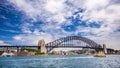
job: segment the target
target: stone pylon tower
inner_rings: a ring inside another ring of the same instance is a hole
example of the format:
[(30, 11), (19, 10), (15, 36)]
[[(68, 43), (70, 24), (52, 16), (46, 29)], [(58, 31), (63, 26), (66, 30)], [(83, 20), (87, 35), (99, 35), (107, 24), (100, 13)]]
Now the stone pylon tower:
[(107, 53), (107, 49), (105, 44), (103, 44), (103, 50), (106, 55)]
[(38, 43), (38, 47), (40, 47), (40, 51), (41, 53), (45, 53), (46, 55), (47, 52), (45, 44), (45, 42), (42, 38), (42, 40), (39, 40)]

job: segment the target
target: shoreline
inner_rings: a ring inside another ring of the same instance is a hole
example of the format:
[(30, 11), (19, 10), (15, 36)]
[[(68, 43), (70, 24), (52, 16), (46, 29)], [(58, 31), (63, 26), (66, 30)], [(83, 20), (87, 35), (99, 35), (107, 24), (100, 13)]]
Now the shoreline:
[[(54, 55), (44, 54), (42, 55), (13, 55), (10, 57), (15, 56), (57, 56), (59, 55)], [(120, 54), (105, 54), (108, 55), (120, 55)], [(76, 54), (79, 55), (87, 55), (85, 54)], [(0, 57), (5, 57), (1, 55), (0, 55)], [(77, 55), (75, 54), (70, 54), (73, 55)], [(88, 55), (86, 56), (90, 56), (92, 55)], [(68, 55), (67, 55), (65, 56), (70, 56)], [(60, 56), (62, 56), (61, 54)], [(94, 54), (93, 55), (94, 57)]]

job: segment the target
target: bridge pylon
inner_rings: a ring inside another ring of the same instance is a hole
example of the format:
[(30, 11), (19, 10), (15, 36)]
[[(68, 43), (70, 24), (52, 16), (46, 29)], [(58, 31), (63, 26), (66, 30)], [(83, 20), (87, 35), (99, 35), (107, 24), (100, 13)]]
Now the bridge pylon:
[(38, 43), (38, 50), (42, 53), (46, 54), (47, 52), (45, 44), (45, 42), (42, 38), (42, 40), (39, 40)]
[(105, 44), (103, 44), (103, 50), (106, 55), (107, 53), (107, 49)]

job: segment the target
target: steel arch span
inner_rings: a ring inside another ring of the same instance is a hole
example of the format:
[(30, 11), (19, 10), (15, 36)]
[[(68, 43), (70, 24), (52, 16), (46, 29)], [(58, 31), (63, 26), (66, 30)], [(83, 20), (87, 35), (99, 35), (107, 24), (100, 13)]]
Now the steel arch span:
[[(72, 46), (72, 44), (67, 44), (69, 45), (65, 44), (62, 43), (73, 40), (78, 40), (88, 44), (89, 45), (84, 46), (84, 47), (97, 48), (101, 48), (101, 46), (95, 42), (87, 38), (79, 36), (66, 36), (68, 37), (64, 37), (51, 42), (46, 44), (46, 47), (50, 47), (47, 49), (47, 53), (48, 52), (55, 48), (60, 47), (71, 47), (75, 48), (73, 47), (79, 48), (79, 46)], [(82, 47), (81, 46), (81, 48), (82, 48)]]

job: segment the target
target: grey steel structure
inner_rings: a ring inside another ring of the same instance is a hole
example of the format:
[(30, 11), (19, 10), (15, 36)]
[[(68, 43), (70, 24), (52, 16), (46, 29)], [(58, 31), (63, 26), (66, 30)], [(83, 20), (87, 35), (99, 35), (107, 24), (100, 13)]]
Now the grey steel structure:
[[(88, 48), (95, 49), (97, 51), (104, 50), (106, 49), (102, 48), (102, 46), (91, 40), (87, 38), (79, 36), (66, 36), (68, 37), (64, 37), (51, 42), (45, 44), (46, 50), (46, 52), (50, 52), (52, 49), (61, 47), (68, 48)], [(39, 51), (41, 48), (40, 44), (39, 46), (37, 45), (28, 45), (30, 46), (26, 45), (15, 45), (17, 46), (13, 45), (8, 46), (4, 45), (0, 45), (0, 49), (3, 48), (9, 49), (10, 48), (16, 48), (19, 53), (21, 47), (22, 48), (38, 48)], [(80, 42), (84, 42), (85, 43), (84, 46), (78, 45), (74, 46), (76, 45), (72, 44), (74, 43), (70, 41), (73, 40), (79, 40)], [(113, 49), (107, 48), (106, 47), (107, 51), (110, 50), (108, 51), (113, 51)]]
[[(95, 49), (100, 48), (102, 48), (100, 45), (93, 41), (87, 38), (79, 36), (66, 36), (68, 37), (64, 37), (56, 40), (52, 42), (46, 44), (47, 47), (49, 46), (51, 47), (47, 48), (47, 51), (48, 52), (55, 48), (60, 47), (67, 47), (71, 48), (69, 47), (74, 48), (95, 48), (93, 49), (97, 48)], [(79, 40), (84, 42), (88, 44), (89, 45), (79, 46), (75, 46), (71, 43), (73, 42), (68, 42), (72, 40)], [(68, 43), (66, 44), (61, 44), (65, 42), (66, 42)]]

